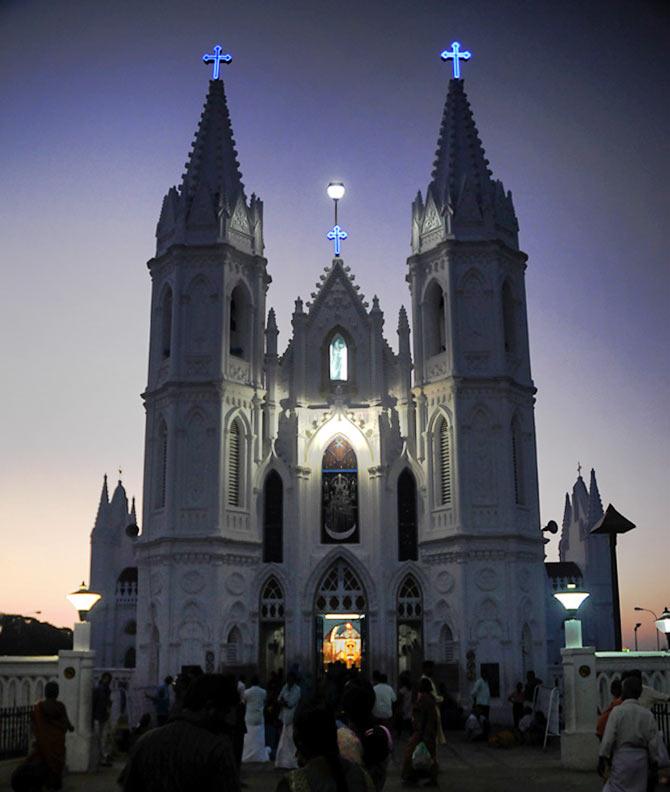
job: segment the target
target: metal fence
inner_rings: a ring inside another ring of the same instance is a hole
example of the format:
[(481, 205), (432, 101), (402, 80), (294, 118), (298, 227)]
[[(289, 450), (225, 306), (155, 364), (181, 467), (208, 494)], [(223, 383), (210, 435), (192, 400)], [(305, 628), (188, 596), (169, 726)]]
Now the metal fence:
[(664, 741), (670, 751), (670, 706), (668, 702), (658, 703), (653, 706), (652, 711), (656, 719), (658, 727), (663, 735)]
[(23, 756), (28, 753), (31, 737), (31, 714), (33, 707), (29, 706), (0, 708), (0, 760)]

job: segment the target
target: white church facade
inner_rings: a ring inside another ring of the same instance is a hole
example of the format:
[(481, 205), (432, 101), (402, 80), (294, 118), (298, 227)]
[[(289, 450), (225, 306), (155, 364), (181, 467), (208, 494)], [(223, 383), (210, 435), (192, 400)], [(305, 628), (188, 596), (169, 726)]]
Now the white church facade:
[[(329, 661), (385, 671), (392, 677), (433, 658), (453, 691), (466, 692), (480, 666), (488, 669), (495, 695), (505, 697), (527, 669), (546, 669), (546, 576), (539, 514), (534, 412), (535, 390), (531, 377), (524, 282), (527, 256), (518, 247), (518, 228), (511, 196), (490, 173), (461, 79), (450, 80), (430, 183), (412, 204), (410, 257), (396, 275), (399, 288), (406, 273), (409, 310), (401, 309), (390, 340), (384, 334), (384, 315), (376, 297), (366, 303), (350, 268), (338, 255), (322, 270), (310, 301), (295, 300), (291, 337), (280, 352), (274, 309), (270, 308), (272, 266), (264, 255), (262, 202), (243, 187), (222, 80), (212, 80), (182, 183), (166, 193), (158, 225), (156, 256), (148, 262), (152, 288), (148, 383), (145, 391), (146, 429), (142, 531), (136, 537), (120, 523), (134, 523), (124, 492), (103, 493), (100, 523), (92, 534), (91, 585), (106, 597), (91, 617), (98, 665), (120, 666), (133, 648), (137, 684), (150, 684), (188, 664), (206, 669), (256, 667), (263, 674), (294, 663), (317, 676)], [(120, 574), (135, 612), (117, 612)], [(107, 529), (114, 509), (121, 527)]]

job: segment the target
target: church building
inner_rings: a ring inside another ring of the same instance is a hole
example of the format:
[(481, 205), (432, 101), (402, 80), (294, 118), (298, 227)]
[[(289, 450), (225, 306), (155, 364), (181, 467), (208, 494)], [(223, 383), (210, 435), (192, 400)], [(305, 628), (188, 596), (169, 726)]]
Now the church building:
[[(309, 303), (296, 296), (290, 339), (280, 345), (272, 294), (272, 263), (264, 256), (262, 200), (244, 188), (222, 79), (212, 79), (181, 184), (168, 190), (158, 221), (156, 255), (147, 263), (152, 286), (148, 381), (143, 397), (146, 413), (143, 513), (139, 536), (122, 491), (100, 507), (119, 517), (92, 532), (92, 585), (106, 596), (91, 618), (99, 665), (123, 665), (131, 645), (136, 653), (136, 685), (149, 685), (189, 664), (207, 669), (256, 667), (263, 676), (295, 663), (317, 677), (331, 661), (397, 676), (403, 670), (418, 671), (422, 659), (433, 659), (450, 689), (465, 696), (480, 668), (488, 670), (494, 699), (502, 700), (530, 668), (542, 675), (546, 666), (546, 576), (539, 516), (534, 410), (535, 392), (530, 369), (525, 283), (527, 256), (519, 249), (517, 221), (511, 195), (491, 174), (461, 79), (450, 79), (431, 175), (411, 206), (411, 250), (406, 265), (388, 273), (410, 289), (389, 336), (379, 299), (365, 300), (344, 257), (303, 266), (318, 279)], [(122, 611), (119, 591), (136, 603)]]

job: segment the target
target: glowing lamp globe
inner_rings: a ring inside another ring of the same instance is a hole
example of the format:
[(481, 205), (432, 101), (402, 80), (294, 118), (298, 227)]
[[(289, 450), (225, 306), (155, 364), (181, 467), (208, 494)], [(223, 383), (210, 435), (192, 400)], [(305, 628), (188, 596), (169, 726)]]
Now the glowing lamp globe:
[(655, 623), (655, 625), (658, 631), (665, 634), (666, 636), (670, 635), (670, 610), (666, 607), (664, 611), (661, 614), (659, 618)]
[(345, 188), (342, 182), (336, 181), (338, 182), (330, 182), (327, 187), (327, 193), (330, 198), (336, 201), (340, 199), (344, 196), (345, 192)]
[(588, 592), (578, 591), (575, 583), (568, 583), (566, 590), (558, 591), (553, 595), (564, 607), (569, 612), (576, 612), (580, 606), (590, 595)]
[(68, 600), (78, 612), (81, 622), (85, 621), (87, 613), (94, 607), (101, 598), (99, 593), (89, 590), (83, 581), (81, 585), (77, 590), (65, 596)]

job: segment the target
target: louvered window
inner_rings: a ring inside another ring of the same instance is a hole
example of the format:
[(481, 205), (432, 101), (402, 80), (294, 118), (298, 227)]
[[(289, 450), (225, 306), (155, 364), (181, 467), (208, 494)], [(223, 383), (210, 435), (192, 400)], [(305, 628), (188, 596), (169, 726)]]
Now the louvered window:
[(231, 425), (229, 435), (228, 464), (228, 504), (232, 506), (240, 506), (240, 487), (241, 437), (239, 423), (236, 419)]
[(156, 507), (162, 509), (165, 505), (166, 491), (167, 469), (168, 439), (167, 427), (164, 421), (161, 421), (159, 432), (158, 457), (158, 476), (156, 498)]
[(162, 358), (165, 359), (169, 358), (171, 353), (171, 340), (172, 322), (173, 300), (172, 291), (169, 285), (165, 291), (163, 298), (161, 314), (161, 320), (162, 326), (161, 330), (162, 340)]
[(450, 506), (452, 501), (451, 480), (451, 450), (449, 426), (446, 420), (442, 419), (440, 424), (439, 433), (439, 482), (440, 502), (442, 506)]

